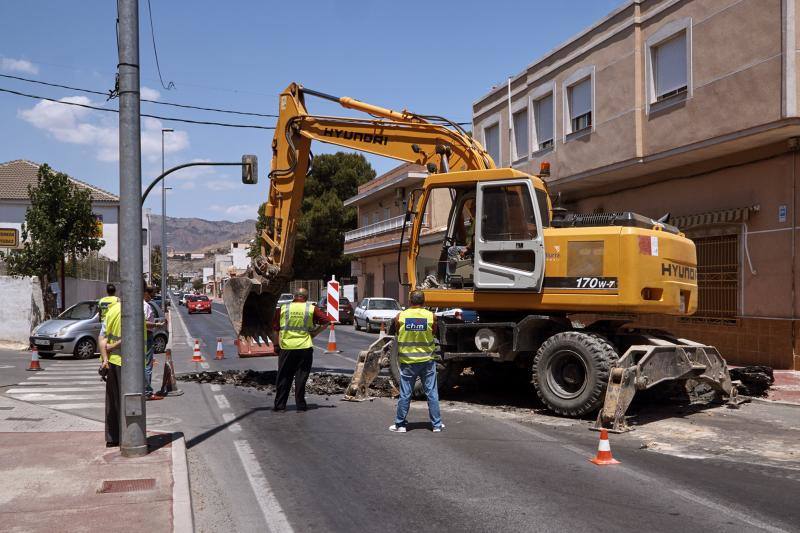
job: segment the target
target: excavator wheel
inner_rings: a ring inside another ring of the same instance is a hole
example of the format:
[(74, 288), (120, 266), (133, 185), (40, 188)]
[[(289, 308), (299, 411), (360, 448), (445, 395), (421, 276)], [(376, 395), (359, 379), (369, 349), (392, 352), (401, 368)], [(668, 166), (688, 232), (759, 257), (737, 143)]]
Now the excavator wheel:
[(540, 347), (534, 359), (532, 381), (538, 396), (549, 409), (560, 415), (572, 417), (579, 417), (595, 411), (603, 405), (610, 370), (616, 363), (619, 357), (617, 350), (601, 334), (579, 331), (566, 331), (551, 336)]

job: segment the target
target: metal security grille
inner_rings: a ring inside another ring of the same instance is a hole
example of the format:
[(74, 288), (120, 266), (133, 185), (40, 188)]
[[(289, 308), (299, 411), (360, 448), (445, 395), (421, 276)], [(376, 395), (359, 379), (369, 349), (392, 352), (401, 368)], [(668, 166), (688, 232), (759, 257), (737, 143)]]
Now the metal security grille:
[(694, 239), (697, 252), (699, 298), (697, 311), (695, 316), (713, 318), (728, 318), (735, 317), (737, 313), (737, 303), (739, 272), (739, 257), (738, 235), (720, 236)]

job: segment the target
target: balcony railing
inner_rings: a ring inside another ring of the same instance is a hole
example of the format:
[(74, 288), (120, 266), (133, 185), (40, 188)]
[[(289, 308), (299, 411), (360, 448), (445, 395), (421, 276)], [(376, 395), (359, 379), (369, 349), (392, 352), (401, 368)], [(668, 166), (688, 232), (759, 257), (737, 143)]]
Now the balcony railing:
[[(393, 231), (398, 230), (402, 227), (405, 216), (401, 215), (352, 230), (345, 233), (345, 238), (344, 242), (347, 243), (357, 240)], [(423, 220), (423, 225), (427, 224), (427, 215)], [(411, 223), (409, 223), (409, 228), (409, 232)]]

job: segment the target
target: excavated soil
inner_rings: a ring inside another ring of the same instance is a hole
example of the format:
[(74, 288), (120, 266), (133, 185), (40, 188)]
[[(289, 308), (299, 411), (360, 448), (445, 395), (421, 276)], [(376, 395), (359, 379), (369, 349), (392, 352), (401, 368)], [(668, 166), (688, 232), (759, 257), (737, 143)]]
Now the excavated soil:
[[(270, 393), (274, 393), (277, 375), (277, 371), (231, 370), (225, 371), (212, 371), (185, 373), (176, 376), (176, 380), (212, 384), (226, 384), (244, 387), (250, 387)], [(315, 372), (310, 375), (306, 389), (307, 393), (327, 396), (343, 394), (350, 382), (351, 376), (347, 374), (320, 372)], [(384, 376), (378, 376), (370, 388), (370, 395), (376, 397), (392, 397), (392, 387), (390, 379)]]
[(743, 395), (755, 397), (767, 397), (769, 387), (774, 383), (773, 368), (766, 366), (756, 365), (730, 369), (730, 374), (733, 381), (740, 381), (742, 385), (737, 385), (738, 392)]

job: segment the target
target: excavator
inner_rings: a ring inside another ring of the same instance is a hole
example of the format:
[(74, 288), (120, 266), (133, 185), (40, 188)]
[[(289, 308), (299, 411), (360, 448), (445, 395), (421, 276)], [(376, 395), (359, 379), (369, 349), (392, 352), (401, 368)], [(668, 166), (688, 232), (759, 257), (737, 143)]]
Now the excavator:
[[(570, 213), (553, 205), (546, 184), (550, 166), (544, 163), (539, 174), (533, 176), (511, 168), (499, 168), (481, 144), (459, 125), (442, 117), (383, 108), (346, 97), (337, 97), (292, 83), (279, 95), (279, 115), (272, 144), (272, 157), (261, 250), (244, 275), (231, 278), (222, 295), (231, 320), (239, 338), (267, 339), (278, 297), (291, 279), (296, 229), (304, 191), (304, 182), (313, 165), (310, 143), (318, 141), (419, 165), (428, 170), (426, 179), (405, 197), (406, 214), (398, 254), (406, 254), (407, 290), (423, 290), (427, 307), (475, 310), (478, 318), (469, 322), (455, 317), (441, 319), (437, 342), (439, 387), (445, 387), (468, 368), (480, 376), (502, 375), (501, 369), (513, 369), (530, 379), (540, 400), (557, 415), (580, 417), (597, 412), (596, 428), (628, 431), (625, 414), (636, 393), (670, 382), (681, 382), (688, 390), (703, 383), (721, 400), (736, 401), (736, 391), (725, 361), (716, 348), (674, 336), (665, 331), (633, 327), (626, 317), (641, 313), (689, 316), (696, 311), (698, 294), (695, 244), (667, 222), (628, 212), (591, 214)], [(395, 336), (385, 334), (361, 354), (345, 399), (360, 400), (368, 395), (368, 387), (383, 367), (397, 380), (399, 373)], [(363, 114), (354, 118), (309, 114), (306, 97), (322, 98)], [(424, 214), (429, 203), (450, 206), (445, 227), (432, 229)], [(590, 323), (573, 320), (572, 316), (592, 316)]]

